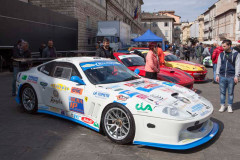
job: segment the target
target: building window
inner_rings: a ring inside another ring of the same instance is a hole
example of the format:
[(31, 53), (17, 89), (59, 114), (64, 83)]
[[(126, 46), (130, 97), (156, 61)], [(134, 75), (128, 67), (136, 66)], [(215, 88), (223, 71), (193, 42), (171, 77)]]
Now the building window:
[(91, 38), (88, 38), (88, 45), (91, 45)]
[(165, 33), (165, 37), (168, 37), (168, 30), (166, 30)]
[(166, 27), (168, 27), (168, 22), (165, 22), (164, 25)]
[(153, 27), (157, 27), (157, 23), (155, 22), (153, 22)]
[(147, 23), (145, 21), (144, 25), (145, 29), (147, 27)]
[(87, 16), (87, 23), (86, 21), (87, 25), (87, 28), (90, 28), (90, 18), (91, 17)]

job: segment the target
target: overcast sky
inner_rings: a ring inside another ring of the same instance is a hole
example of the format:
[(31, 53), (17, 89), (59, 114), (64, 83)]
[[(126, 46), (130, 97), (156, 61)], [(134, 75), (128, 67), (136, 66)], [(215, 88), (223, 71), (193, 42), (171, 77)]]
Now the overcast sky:
[(184, 21), (194, 21), (199, 15), (203, 13), (212, 5), (219, 0), (142, 0), (144, 1), (144, 5), (142, 7), (142, 11), (149, 12), (155, 12), (165, 10), (175, 10), (175, 14), (181, 16), (181, 20)]

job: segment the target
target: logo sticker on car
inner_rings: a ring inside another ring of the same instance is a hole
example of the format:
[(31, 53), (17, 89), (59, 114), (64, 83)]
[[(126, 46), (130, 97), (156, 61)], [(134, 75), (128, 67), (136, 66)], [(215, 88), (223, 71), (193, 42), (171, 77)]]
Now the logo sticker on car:
[(82, 95), (83, 89), (74, 87), (72, 87), (71, 92), (72, 93)]
[(51, 84), (51, 87), (56, 89), (64, 91), (68, 91), (69, 89), (70, 88), (62, 84)]
[(31, 83), (35, 83), (36, 84), (38, 80), (38, 77), (32, 76), (28, 76), (28, 80), (27, 81)]
[(69, 107), (70, 111), (78, 112), (79, 113), (84, 114), (84, 111), (83, 100), (78, 98), (70, 97), (69, 98)]
[(137, 109), (135, 110), (142, 111), (147, 111), (145, 110), (153, 111), (151, 105), (149, 105), (149, 104), (144, 107), (142, 102), (140, 106), (140, 104), (136, 104), (135, 108)]

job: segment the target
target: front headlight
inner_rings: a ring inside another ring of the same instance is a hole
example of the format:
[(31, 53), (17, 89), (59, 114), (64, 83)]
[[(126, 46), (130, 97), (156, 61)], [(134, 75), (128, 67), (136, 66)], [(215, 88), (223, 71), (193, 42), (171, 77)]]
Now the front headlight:
[(163, 76), (164, 78), (173, 83), (178, 83), (179, 81), (172, 77), (167, 76)]
[(185, 75), (187, 75), (189, 78), (194, 79), (191, 75), (185, 72), (184, 71)]
[(175, 117), (179, 115), (179, 113), (178, 109), (174, 107), (170, 108), (171, 107), (166, 107), (163, 109), (163, 113), (167, 114), (171, 116)]

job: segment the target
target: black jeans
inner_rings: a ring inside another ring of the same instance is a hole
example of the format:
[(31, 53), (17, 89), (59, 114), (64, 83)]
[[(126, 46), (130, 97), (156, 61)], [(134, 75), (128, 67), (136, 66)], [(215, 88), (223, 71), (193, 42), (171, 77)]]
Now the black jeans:
[(157, 72), (146, 72), (146, 73), (145, 77), (151, 79), (157, 79)]

